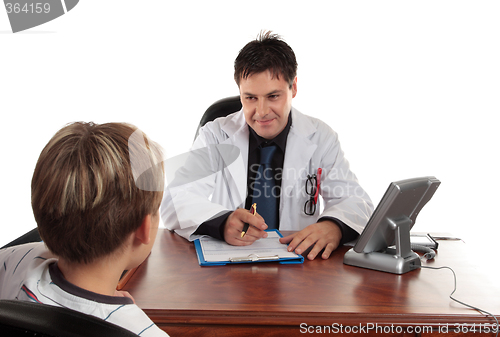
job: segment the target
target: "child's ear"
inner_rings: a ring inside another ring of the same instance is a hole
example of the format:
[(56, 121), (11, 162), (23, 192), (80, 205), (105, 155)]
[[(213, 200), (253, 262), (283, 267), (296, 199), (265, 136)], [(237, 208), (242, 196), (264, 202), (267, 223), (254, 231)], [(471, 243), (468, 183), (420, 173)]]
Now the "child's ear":
[(146, 215), (143, 220), (140, 227), (135, 231), (135, 237), (140, 243), (145, 244), (149, 244), (150, 240), (151, 240), (150, 236), (151, 224), (151, 215)]

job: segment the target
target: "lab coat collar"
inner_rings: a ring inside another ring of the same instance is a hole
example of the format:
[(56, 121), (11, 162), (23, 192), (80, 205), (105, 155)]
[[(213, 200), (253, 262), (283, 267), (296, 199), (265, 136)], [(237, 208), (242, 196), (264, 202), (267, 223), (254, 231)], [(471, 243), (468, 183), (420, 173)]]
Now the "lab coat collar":
[[(311, 120), (296, 109), (293, 106), (291, 110), (292, 116), (292, 123), (288, 137), (287, 144), (287, 149), (292, 147), (295, 159), (293, 162), (293, 167), (296, 168), (299, 161), (305, 165), (312, 156), (312, 152), (303, 152), (315, 149), (315, 144), (310, 140), (310, 136), (316, 132), (316, 127)], [(236, 145), (240, 150), (246, 166), (248, 163), (248, 152), (249, 132), (245, 118), (242, 109), (226, 118), (221, 122), (221, 130), (227, 135), (227, 139), (223, 143)], [(303, 160), (297, 160), (301, 158)]]
[(299, 136), (302, 137), (307, 138), (311, 135), (315, 133), (317, 129), (313, 124), (310, 119), (306, 118), (303, 114), (296, 109), (292, 107), (291, 114), (292, 112), (292, 123), (291, 130)]
[[(221, 125), (221, 129), (225, 132), (229, 139), (233, 139), (238, 136), (242, 136), (244, 134), (249, 134), (247, 124), (243, 113), (243, 109), (239, 110), (241, 111), (235, 113), (231, 118), (226, 118), (222, 121)], [(291, 129), (293, 129), (296, 134), (302, 137), (308, 137), (315, 132), (316, 132), (316, 128), (309, 119), (304, 116), (303, 114), (293, 107), (292, 107), (291, 111), (292, 115), (292, 124)]]
[[(318, 145), (310, 139), (316, 133), (317, 129), (310, 118), (308, 118), (297, 110), (292, 107), (292, 126), (288, 138), (284, 166), (284, 171), (282, 183), (282, 192), (291, 193), (295, 184), (302, 178), (309, 174), (314, 173), (309, 171), (317, 163), (309, 163)], [(283, 203), (283, 197), (280, 202)]]

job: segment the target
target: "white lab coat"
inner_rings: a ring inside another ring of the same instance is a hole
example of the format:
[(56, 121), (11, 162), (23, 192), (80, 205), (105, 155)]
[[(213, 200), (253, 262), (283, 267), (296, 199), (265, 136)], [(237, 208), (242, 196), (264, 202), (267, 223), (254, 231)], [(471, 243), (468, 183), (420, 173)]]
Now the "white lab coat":
[[(352, 173), (341, 149), (337, 134), (325, 123), (315, 118), (307, 116), (292, 108), (292, 123), (287, 141), (283, 169), (279, 214), (279, 230), (300, 230), (316, 222), (319, 217), (326, 216), (337, 218), (360, 234), (373, 211), (373, 204)], [(177, 171), (175, 179), (168, 184), (161, 207), (161, 217), (166, 227), (191, 241), (199, 237), (193, 234), (200, 224), (228, 210), (244, 207), (247, 190), (247, 182), (249, 131), (242, 111), (240, 111), (208, 123), (201, 128), (191, 150), (204, 149), (203, 155), (195, 163), (187, 164)], [(307, 175), (315, 174), (320, 166), (322, 170), (320, 193), (324, 202), (324, 211), (320, 214), (321, 205), (317, 204), (316, 213), (312, 216), (304, 214), (304, 204), (310, 197), (304, 192)], [(223, 155), (217, 157), (216, 153)]]

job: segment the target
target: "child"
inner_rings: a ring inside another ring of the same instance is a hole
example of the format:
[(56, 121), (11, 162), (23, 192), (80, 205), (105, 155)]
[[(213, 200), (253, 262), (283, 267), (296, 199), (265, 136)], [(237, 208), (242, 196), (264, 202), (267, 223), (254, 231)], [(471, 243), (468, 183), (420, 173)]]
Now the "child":
[(66, 126), (56, 133), (43, 150), (37, 162), (32, 181), (32, 208), (43, 243), (33, 243), (6, 248), (0, 251), (0, 298), (24, 300), (65, 307), (98, 317), (127, 329), (141, 336), (167, 336), (165, 332), (161, 331), (134, 302), (131, 294), (115, 291), (122, 272), (135, 267), (144, 261), (150, 252), (156, 236), (159, 222), (159, 207), (162, 199), (164, 178), (161, 150), (135, 127), (127, 124), (112, 123), (99, 125), (91, 123), (74, 123)]

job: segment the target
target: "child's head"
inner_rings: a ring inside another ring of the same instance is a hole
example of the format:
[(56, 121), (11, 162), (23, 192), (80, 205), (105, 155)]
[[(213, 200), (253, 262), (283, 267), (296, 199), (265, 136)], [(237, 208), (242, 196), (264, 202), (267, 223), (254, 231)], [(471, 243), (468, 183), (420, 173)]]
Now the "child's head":
[(134, 126), (118, 123), (99, 124), (89, 123), (74, 123), (64, 127), (56, 133), (42, 151), (36, 165), (32, 181), (32, 207), (41, 237), (52, 253), (71, 262), (80, 263), (89, 263), (113, 253), (122, 247), (128, 236), (138, 228), (146, 216), (157, 214), (162, 199), (164, 178), (160, 147), (152, 142)]

